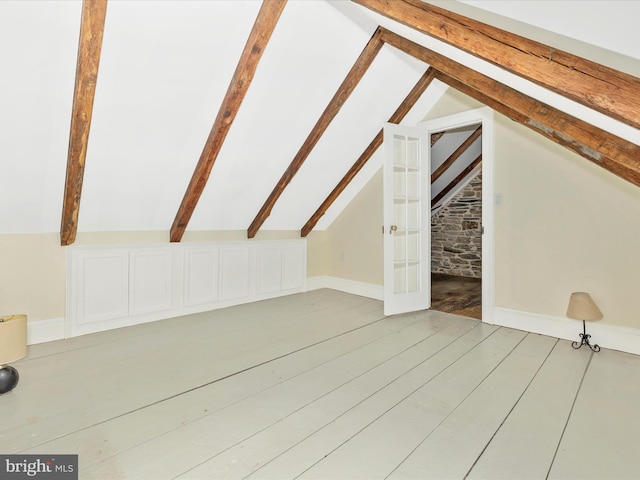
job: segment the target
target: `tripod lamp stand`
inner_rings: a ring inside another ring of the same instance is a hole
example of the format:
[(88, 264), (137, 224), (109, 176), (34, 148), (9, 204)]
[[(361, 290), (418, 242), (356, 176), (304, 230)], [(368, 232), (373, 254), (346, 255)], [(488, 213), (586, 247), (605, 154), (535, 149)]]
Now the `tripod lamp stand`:
[(586, 333), (586, 321), (592, 321), (601, 319), (603, 317), (602, 313), (597, 306), (588, 293), (584, 292), (574, 292), (571, 295), (566, 317), (583, 321), (583, 333), (580, 333), (581, 341), (576, 341), (572, 342), (572, 348), (578, 349), (585, 345), (595, 352), (600, 352), (600, 347), (596, 344), (592, 345), (590, 342), (591, 335)]

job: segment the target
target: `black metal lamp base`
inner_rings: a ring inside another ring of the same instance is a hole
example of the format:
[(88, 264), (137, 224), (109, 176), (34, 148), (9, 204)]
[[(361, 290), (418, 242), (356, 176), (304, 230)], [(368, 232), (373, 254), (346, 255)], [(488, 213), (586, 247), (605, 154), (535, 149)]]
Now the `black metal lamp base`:
[(583, 333), (580, 333), (581, 340), (580, 342), (576, 341), (572, 342), (572, 346), (574, 349), (578, 349), (585, 345), (589, 347), (593, 352), (599, 352), (600, 348), (597, 344), (591, 345), (590, 341), (591, 335), (586, 333), (586, 325), (583, 319)]
[(17, 384), (19, 380), (19, 375), (17, 370), (13, 366), (5, 365), (0, 367), (0, 395), (7, 393), (14, 389)]

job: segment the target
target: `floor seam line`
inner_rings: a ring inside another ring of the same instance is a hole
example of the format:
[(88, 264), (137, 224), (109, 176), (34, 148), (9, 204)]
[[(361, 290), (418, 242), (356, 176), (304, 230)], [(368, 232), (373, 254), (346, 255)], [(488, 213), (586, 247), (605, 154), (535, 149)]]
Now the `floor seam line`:
[(387, 317), (383, 316), (376, 320), (352, 329), (322, 340), (291, 351), (270, 359), (228, 374), (216, 379), (188, 389), (153, 402), (114, 416), (84, 427), (47, 440), (39, 444), (29, 447), (32, 448), (93, 428), (118, 419), (145, 409), (179, 397), (233, 377), (247, 372), (275, 361), (279, 360), (334, 339), (338, 338), (343, 335), (350, 333), (385, 320)]
[(559, 439), (553, 457), (546, 475), (544, 479), (548, 479), (552, 469), (561, 444), (568, 425), (573, 412), (574, 407), (581, 390), (583, 383), (590, 365), (593, 358), (594, 353), (591, 351), (589, 359), (586, 365), (579, 385), (577, 389), (570, 409), (568, 413), (566, 421)]

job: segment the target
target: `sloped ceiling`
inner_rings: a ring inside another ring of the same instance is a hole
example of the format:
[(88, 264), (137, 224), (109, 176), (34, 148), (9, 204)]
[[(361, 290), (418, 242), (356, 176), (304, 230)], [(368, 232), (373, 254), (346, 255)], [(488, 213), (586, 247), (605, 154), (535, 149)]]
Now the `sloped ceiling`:
[[(433, 172), (437, 172), (439, 167), (457, 151), (460, 147), (474, 132), (478, 127), (478, 125), (470, 125), (446, 131), (431, 148), (431, 166)], [(440, 177), (432, 181), (431, 190), (432, 199), (439, 198), (439, 194), (446, 188), (470, 165), (482, 154), (482, 138), (480, 134), (480, 138), (473, 141), (460, 155), (455, 162), (448, 168), (444, 172)], [(478, 169), (474, 169), (468, 175), (453, 188), (449, 194), (443, 196), (439, 201), (432, 205), (432, 209), (445, 203), (457, 193), (476, 174)]]
[[(169, 231), (261, 4), (257, 1), (126, 0), (109, 2), (89, 140), (78, 226), (78, 231)], [(639, 131), (588, 109), (348, 1), (290, 0), (285, 8), (213, 168), (207, 185), (188, 226), (188, 230), (245, 230), (297, 152), (378, 25), (387, 28), (630, 141), (640, 145)], [(18, 1), (0, 1), (0, 41), (3, 46), (4, 73), (0, 78), (0, 173), (3, 179), (0, 191), (0, 233), (58, 232), (60, 225), (81, 10), (81, 1)], [(261, 228), (299, 230), (366, 147), (429, 66), (385, 44), (365, 76), (326, 131)], [(500, 26), (564, 42), (575, 53), (639, 76), (640, 64), (635, 26), (628, 22), (640, 14), (640, 2), (478, 2), (445, 2), (440, 5)], [(316, 229), (326, 228), (382, 163), (378, 152), (318, 223)], [(447, 88), (436, 80), (402, 123), (419, 122)], [(552, 8), (577, 8), (584, 7), (580, 16), (564, 25), (553, 22)], [(493, 14), (504, 12), (574, 38), (565, 38)], [(615, 24), (600, 20), (617, 9), (620, 19)], [(506, 11), (512, 3), (520, 5), (514, 12)], [(575, 39), (590, 41), (589, 49)]]

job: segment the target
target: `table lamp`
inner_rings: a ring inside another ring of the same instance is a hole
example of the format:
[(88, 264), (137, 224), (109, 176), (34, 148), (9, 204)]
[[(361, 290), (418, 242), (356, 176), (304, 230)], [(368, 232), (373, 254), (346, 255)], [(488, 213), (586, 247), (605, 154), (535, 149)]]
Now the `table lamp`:
[(17, 385), (19, 378), (18, 371), (13, 367), (7, 364), (17, 360), (26, 356), (27, 350), (27, 319), (26, 315), (10, 315), (6, 316), (0, 316), (0, 395), (11, 391)]
[(599, 352), (600, 348), (597, 344), (591, 345), (589, 340), (591, 336), (586, 333), (586, 325), (585, 321), (599, 320), (603, 317), (602, 313), (597, 306), (588, 293), (584, 292), (574, 292), (571, 295), (566, 317), (583, 321), (583, 333), (579, 334), (581, 338), (580, 342), (576, 341), (572, 342), (572, 347), (578, 349), (585, 345), (595, 352)]

